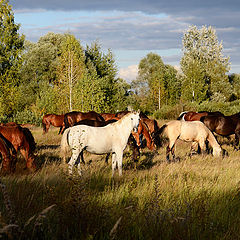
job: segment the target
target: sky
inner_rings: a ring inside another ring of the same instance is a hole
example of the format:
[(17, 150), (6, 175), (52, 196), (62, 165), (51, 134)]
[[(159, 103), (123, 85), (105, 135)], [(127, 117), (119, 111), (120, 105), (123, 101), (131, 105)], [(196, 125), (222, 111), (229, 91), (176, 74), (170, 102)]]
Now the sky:
[(191, 25), (196, 25), (199, 29), (203, 26), (211, 26), (215, 29), (219, 42), (223, 42), (223, 54), (230, 57), (231, 68), (230, 73), (240, 73), (240, 0), (180, 0), (87, 0), (20, 0), (11, 0), (8, 2), (12, 5), (16, 24), (17, 23), (21, 24), (20, 33), (24, 34), (27, 40), (37, 42), (39, 38), (49, 32), (60, 33), (69, 33), (74, 34), (76, 38), (80, 40), (82, 46), (90, 45), (95, 41), (99, 42), (103, 51), (112, 50), (118, 70), (118, 75), (129, 82), (135, 79), (138, 71), (137, 67), (141, 59), (147, 56), (148, 53), (152, 52), (160, 55), (165, 64), (170, 64), (178, 69), (182, 53), (182, 40), (184, 33)]

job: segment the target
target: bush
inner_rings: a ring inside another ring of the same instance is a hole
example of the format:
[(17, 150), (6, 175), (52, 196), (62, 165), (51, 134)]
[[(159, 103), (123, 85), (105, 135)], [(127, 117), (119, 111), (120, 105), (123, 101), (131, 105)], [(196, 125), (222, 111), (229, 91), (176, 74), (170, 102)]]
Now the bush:
[(23, 110), (25, 111), (19, 112), (18, 112), (14, 115), (13, 120), (15, 122), (20, 123), (18, 124), (23, 123), (28, 123), (33, 124), (39, 126), (40, 126), (41, 122), (41, 118), (37, 116), (36, 115), (34, 112), (28, 109)]

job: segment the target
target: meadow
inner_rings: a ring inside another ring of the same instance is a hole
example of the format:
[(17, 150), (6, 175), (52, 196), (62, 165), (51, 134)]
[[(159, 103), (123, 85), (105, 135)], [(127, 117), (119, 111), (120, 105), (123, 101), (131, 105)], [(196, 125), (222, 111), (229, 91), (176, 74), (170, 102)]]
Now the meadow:
[[(131, 159), (131, 151), (127, 148), (124, 154), (123, 176), (119, 177), (117, 173), (113, 179), (111, 175), (111, 163), (105, 164), (105, 156), (98, 156), (86, 153), (84, 155), (86, 162), (82, 167), (82, 177), (74, 173), (71, 177), (67, 173), (67, 166), (61, 163), (60, 150), (59, 146), (62, 137), (58, 135), (58, 129), (52, 127), (48, 133), (43, 136), (41, 127), (31, 127), (31, 131), (37, 144), (36, 156), (39, 170), (35, 173), (29, 173), (24, 169), (24, 162), (21, 158), (17, 165), (16, 174), (1, 176), (0, 211), (0, 238), (5, 239), (105, 239), (180, 239), (240, 239), (240, 152), (234, 151), (228, 140), (224, 138), (219, 138), (219, 142), (228, 152), (230, 156), (223, 158), (215, 158), (210, 155), (197, 155), (189, 157), (190, 144), (179, 141), (176, 146), (176, 156), (180, 156), (180, 161), (175, 163), (167, 164), (165, 158), (165, 144), (156, 152), (150, 152), (147, 148), (143, 149), (139, 161), (135, 164)], [(160, 126), (164, 122), (159, 122)]]

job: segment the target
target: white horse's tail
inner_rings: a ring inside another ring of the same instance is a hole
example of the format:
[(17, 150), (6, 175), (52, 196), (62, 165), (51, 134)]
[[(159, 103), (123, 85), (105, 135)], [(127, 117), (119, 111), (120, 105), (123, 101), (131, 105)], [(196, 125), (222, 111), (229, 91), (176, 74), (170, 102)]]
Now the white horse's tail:
[(66, 155), (69, 149), (68, 139), (68, 135), (70, 130), (70, 128), (69, 128), (65, 130), (62, 137), (61, 142), (61, 149), (62, 163), (66, 163)]

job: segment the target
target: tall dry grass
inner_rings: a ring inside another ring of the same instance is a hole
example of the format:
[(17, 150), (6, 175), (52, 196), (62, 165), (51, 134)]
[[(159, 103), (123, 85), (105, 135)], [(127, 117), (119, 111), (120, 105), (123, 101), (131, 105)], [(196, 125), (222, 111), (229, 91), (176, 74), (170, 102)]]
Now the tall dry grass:
[[(127, 149), (124, 156), (124, 170), (123, 177), (116, 176), (111, 179), (111, 164), (104, 164), (104, 156), (97, 156), (90, 154), (84, 154), (87, 163), (83, 167), (83, 177), (77, 175), (69, 176), (66, 170), (66, 166), (61, 164), (59, 144), (62, 136), (57, 135), (57, 129), (52, 128), (48, 134), (42, 135), (41, 128), (32, 128), (32, 132), (37, 142), (38, 172), (31, 174), (21, 171), (21, 160), (15, 174), (1, 178), (6, 190), (5, 195), (0, 194), (1, 227), (0, 236), (5, 239), (31, 239), (184, 239), (239, 239), (240, 227), (240, 171), (239, 152), (235, 152), (225, 139), (219, 140), (229, 152), (229, 158), (214, 158), (210, 155), (189, 157), (190, 144), (178, 142), (176, 148), (176, 155), (180, 157), (180, 162), (167, 164), (165, 160), (165, 147), (160, 148), (157, 154), (144, 150), (136, 166), (130, 162), (130, 154)], [(14, 218), (12, 222), (10, 211), (5, 202), (6, 194), (11, 206), (11, 210)]]

